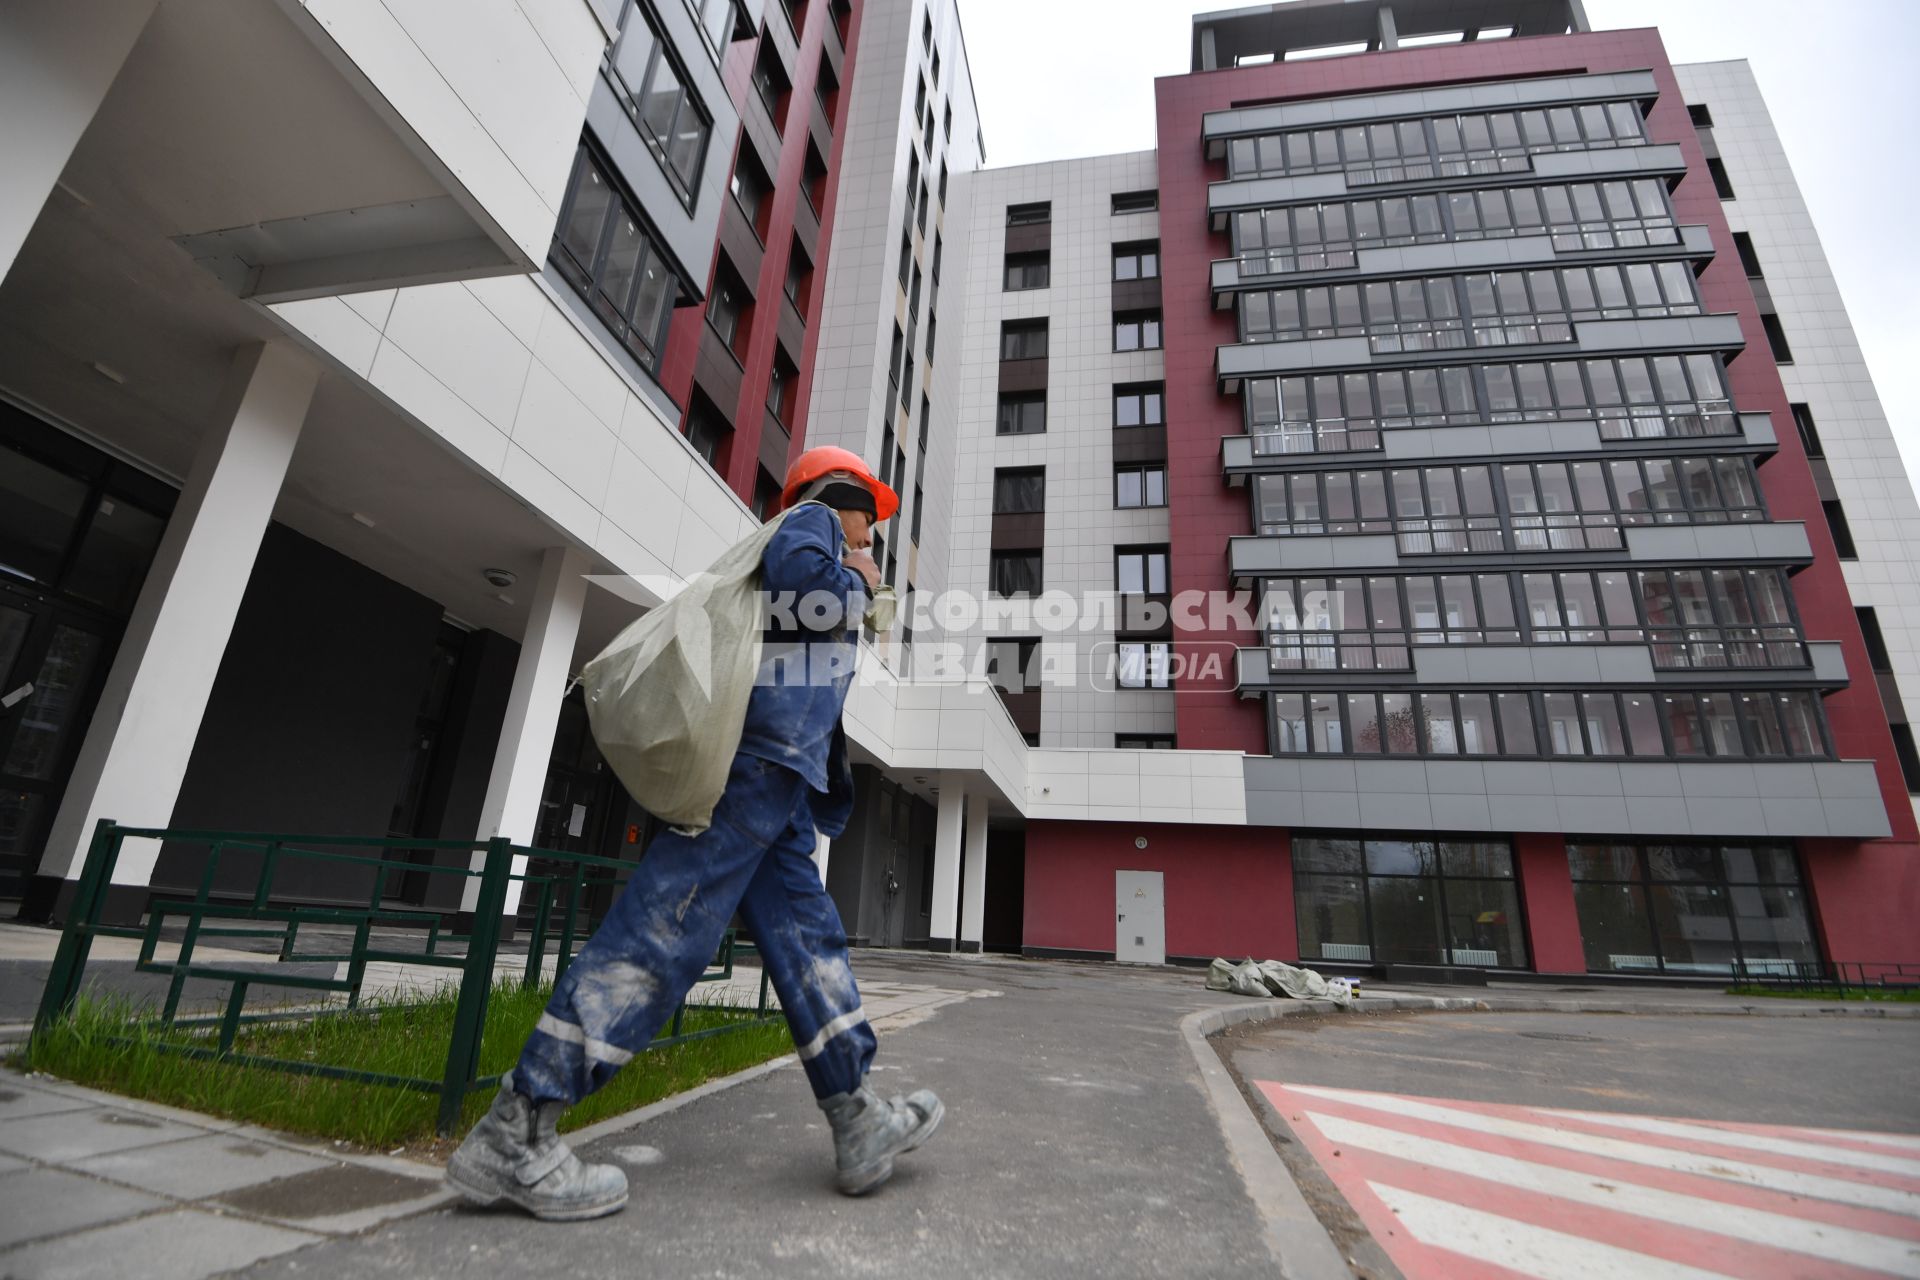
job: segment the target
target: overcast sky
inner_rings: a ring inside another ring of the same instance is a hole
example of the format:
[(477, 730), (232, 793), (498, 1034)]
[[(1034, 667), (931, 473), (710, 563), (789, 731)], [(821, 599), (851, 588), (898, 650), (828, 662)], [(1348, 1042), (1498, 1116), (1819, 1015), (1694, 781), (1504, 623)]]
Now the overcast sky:
[[(1596, 29), (1658, 26), (1675, 63), (1745, 58), (1751, 62), (1808, 203), (1911, 476), (1920, 474), (1920, 382), (1911, 373), (1920, 349), (1920, 237), (1916, 237), (1916, 155), (1920, 155), (1920, 4), (1902, 0), (1584, 0)], [(1189, 71), (1190, 15), (1233, 6), (1229, 0), (960, 0), (961, 16), (982, 115), (988, 162), (995, 167), (1154, 147), (1153, 78)]]

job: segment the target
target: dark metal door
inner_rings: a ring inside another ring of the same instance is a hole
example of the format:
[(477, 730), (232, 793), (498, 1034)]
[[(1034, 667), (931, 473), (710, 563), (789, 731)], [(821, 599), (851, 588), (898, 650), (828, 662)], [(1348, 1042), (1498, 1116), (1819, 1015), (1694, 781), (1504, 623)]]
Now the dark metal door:
[(119, 628), (80, 611), (0, 586), (0, 898), (17, 898), (34, 871), (97, 699)]

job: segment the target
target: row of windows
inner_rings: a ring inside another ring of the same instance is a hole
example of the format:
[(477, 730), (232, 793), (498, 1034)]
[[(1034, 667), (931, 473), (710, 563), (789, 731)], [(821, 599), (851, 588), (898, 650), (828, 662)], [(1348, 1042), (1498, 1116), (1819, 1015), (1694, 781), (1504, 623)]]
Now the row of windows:
[(1302, 959), (1360, 962), (1387, 961), (1522, 969), (1529, 963), (1511, 849), (1505, 840), (1353, 838), (1295, 835), (1291, 843), (1298, 938)]
[[(1115, 548), (1115, 590), (1122, 595), (1166, 595), (1169, 591), (1169, 555), (1165, 545)], [(1039, 595), (1043, 590), (1043, 556), (1040, 550), (990, 552), (989, 590), (998, 596)]]
[[(1117, 384), (1113, 397), (1113, 423), (1116, 428), (1164, 425), (1164, 389), (1161, 383)], [(1002, 393), (997, 402), (996, 435), (1019, 435), (1043, 433), (1046, 429), (1046, 396), (1044, 392)], [(1003, 336), (1003, 352), (1009, 349)]]
[(1456, 554), (1493, 551), (1621, 550), (1624, 526), (1744, 522), (1766, 519), (1752, 460), (1742, 455), (1714, 457), (1644, 458), (1443, 466), (1255, 476), (1252, 488), (1256, 522), (1262, 535), (1394, 533), (1403, 554)]
[[(1045, 491), (1044, 468), (1000, 468), (995, 470), (992, 509), (994, 514), (1035, 514), (1045, 511)], [(1163, 507), (1167, 505), (1165, 463), (1122, 465), (1116, 468), (1114, 506), (1118, 509)]]
[[(628, 114), (686, 206), (691, 209), (711, 129), (711, 118), (687, 86), (686, 77), (642, 6), (630, 6), (609, 64), (610, 78)], [(715, 17), (716, 23), (731, 24), (725, 5)]]
[(1350, 182), (1394, 182), (1492, 172), (1525, 171), (1531, 167), (1524, 157), (1537, 153), (1639, 145), (1647, 141), (1640, 112), (1633, 103), (1617, 102), (1529, 110), (1455, 115), (1337, 127), (1324, 127), (1232, 139), (1227, 150), (1231, 178), (1284, 176), (1347, 170)]
[(1271, 694), (1274, 754), (1652, 758), (1829, 758), (1818, 696), (1806, 691), (1475, 691), (1451, 692), (1304, 692)]
[(1240, 295), (1241, 342), (1255, 342), (1366, 336), (1375, 354), (1486, 346), (1572, 341), (1574, 323), (1607, 319), (1699, 314), (1702, 310), (1691, 269), (1682, 261), (1518, 270), (1314, 286), (1248, 293)]
[(599, 162), (584, 144), (579, 147), (549, 259), (648, 373), (657, 372), (678, 287), (666, 260), (638, 216), (612, 184)]
[(1819, 960), (1792, 847), (1784, 841), (1729, 844), (1687, 842), (1570, 839), (1567, 846), (1575, 906), (1589, 972), (1788, 973)]
[[(1580, 934), (1589, 972), (1790, 973), (1820, 960), (1792, 847), (1788, 842), (1635, 841), (1575, 837), (1565, 844)], [(1395, 962), (1521, 968), (1528, 964), (1520, 901), (1506, 841), (1414, 840), (1295, 834), (1292, 844), (1296, 921), (1302, 959), (1354, 963)]]
[(1411, 670), (1413, 646), (1439, 644), (1650, 644), (1655, 666), (1665, 669), (1745, 669), (1805, 666), (1807, 661), (1784, 572), (1778, 568), (1733, 569), (1578, 570), (1551, 572), (1279, 578), (1267, 580), (1263, 610), (1272, 670)]
[(1381, 449), (1381, 428), (1531, 421), (1596, 420), (1602, 440), (1618, 440), (1734, 434), (1738, 430), (1717, 356), (1692, 354), (1490, 364), (1252, 379), (1243, 384), (1247, 428), (1261, 454)]
[(1488, 239), (1547, 234), (1560, 251), (1627, 248), (1678, 244), (1679, 236), (1663, 182), (1656, 179), (1621, 180), (1475, 190), (1239, 211), (1231, 218), (1232, 244), (1243, 273), (1252, 275), (1353, 268), (1360, 248)]

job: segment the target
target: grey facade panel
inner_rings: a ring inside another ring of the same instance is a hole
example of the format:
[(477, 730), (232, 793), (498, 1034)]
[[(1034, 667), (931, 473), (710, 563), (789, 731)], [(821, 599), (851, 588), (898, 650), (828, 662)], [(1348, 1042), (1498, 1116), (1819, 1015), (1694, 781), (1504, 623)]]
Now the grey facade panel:
[(1435, 272), (1461, 268), (1479, 268), (1555, 261), (1557, 257), (1551, 235), (1538, 235), (1470, 241), (1368, 248), (1359, 250), (1356, 256), (1359, 273), (1368, 275)]
[(1216, 353), (1217, 372), (1221, 378), (1235, 378), (1327, 368), (1366, 367), (1372, 363), (1371, 347), (1365, 337), (1316, 339), (1285, 342), (1241, 343), (1218, 346)]
[(1684, 154), (1676, 143), (1643, 146), (1544, 153), (1533, 157), (1534, 177), (1545, 179), (1563, 178), (1574, 179), (1604, 175), (1619, 175), (1685, 172)]
[(1574, 324), (1576, 345), (1582, 354), (1595, 354), (1638, 349), (1684, 350), (1691, 349), (1734, 350), (1744, 343), (1737, 315), (1726, 313), (1709, 315), (1590, 321)]
[(1203, 117), (1203, 137), (1210, 139), (1356, 121), (1607, 99), (1653, 99), (1659, 91), (1650, 70), (1507, 81), (1419, 90), (1380, 93), (1236, 109), (1209, 113)]
[(1783, 522), (1744, 524), (1636, 527), (1625, 530), (1628, 553), (1633, 561), (1704, 560), (1723, 562), (1754, 561), (1781, 563), (1811, 563), (1812, 555), (1803, 522)]
[(1850, 682), (1842, 646), (1837, 642), (1808, 642), (1807, 647), (1814, 679), (1823, 684), (1845, 684)]
[(1385, 533), (1304, 538), (1235, 537), (1229, 543), (1230, 573), (1241, 576), (1312, 569), (1396, 568), (1400, 563), (1394, 537)]
[(1384, 432), (1382, 437), (1386, 458), (1395, 460), (1509, 456), (1544, 453), (1594, 453), (1602, 448), (1597, 424), (1590, 421), (1496, 424), (1486, 426), (1402, 428)]
[(1330, 173), (1288, 178), (1269, 178), (1234, 180), (1210, 184), (1207, 201), (1210, 213), (1240, 208), (1265, 207), (1322, 200), (1343, 198), (1349, 193), (1344, 174)]
[[(1510, 762), (1422, 762), (1364, 759), (1320, 760), (1249, 756), (1243, 764), (1249, 824), (1354, 827), (1369, 830), (1442, 830), (1499, 832), (1618, 833), (1706, 837), (1876, 837), (1890, 831), (1872, 761), (1814, 763), (1724, 761), (1637, 763), (1594, 761)], [(1804, 795), (1809, 777), (1821, 779), (1822, 795)]]
[(1770, 414), (1763, 412), (1744, 412), (1738, 414), (1742, 434), (1749, 443), (1773, 445), (1777, 446), (1778, 440)]

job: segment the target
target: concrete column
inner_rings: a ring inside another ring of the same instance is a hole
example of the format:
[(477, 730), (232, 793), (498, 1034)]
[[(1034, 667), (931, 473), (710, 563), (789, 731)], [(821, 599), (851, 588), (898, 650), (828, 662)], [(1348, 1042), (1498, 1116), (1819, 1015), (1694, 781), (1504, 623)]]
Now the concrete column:
[(1388, 5), (1382, 5), (1377, 11), (1378, 24), (1377, 47), (1378, 51), (1394, 51), (1398, 49), (1397, 25), (1392, 8)]
[(974, 792), (966, 796), (964, 846), (964, 885), (959, 950), (978, 953), (982, 947), (982, 939), (987, 863), (988, 801), (985, 792)]
[[(128, 825), (162, 827), (170, 820), (221, 660), (319, 377), (319, 367), (305, 353), (287, 343), (244, 347), (235, 354), (213, 424), (200, 444), (127, 626), (53, 825), (39, 873), (74, 880), (97, 820), (104, 816)], [(128, 842), (115, 869), (114, 884), (143, 888), (109, 900), (109, 911), (141, 910), (158, 849), (152, 842)]]
[(929, 951), (953, 952), (958, 934), (958, 900), (960, 883), (963, 811), (966, 794), (965, 785), (949, 774), (944, 780), (937, 800), (933, 895), (928, 944)]
[(816, 847), (814, 855), (823, 887), (827, 884), (831, 842), (830, 838), (816, 831)]
[(154, 9), (156, 0), (92, 0), (78, 5), (69, 0), (12, 0), (0, 5), (0, 169), (7, 177), (0, 185), (0, 279), (8, 272), (33, 224)]
[[(484, 841), (500, 835), (518, 846), (532, 843), (586, 595), (588, 561), (584, 553), (572, 547), (551, 547), (544, 553), (500, 734), (477, 838)], [(463, 893), (462, 910), (470, 913), (478, 900), (479, 880), (470, 879)], [(510, 882), (504, 909), (509, 915), (517, 911), (522, 882)], [(514, 861), (514, 872), (525, 872), (526, 860), (522, 855)], [(482, 865), (484, 856), (476, 853), (474, 867)]]

